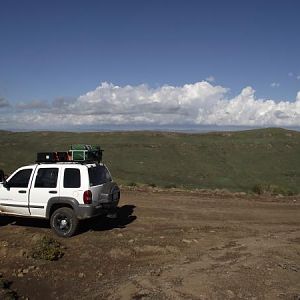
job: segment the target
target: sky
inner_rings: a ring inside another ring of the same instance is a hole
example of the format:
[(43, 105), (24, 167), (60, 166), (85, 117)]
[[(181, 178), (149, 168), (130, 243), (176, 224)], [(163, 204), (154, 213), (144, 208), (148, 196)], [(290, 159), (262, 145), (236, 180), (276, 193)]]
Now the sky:
[(118, 128), (137, 129), (148, 128), (200, 128), (208, 126), (294, 127), (300, 127), (300, 27), (299, 23), (300, 1), (296, 0), (229, 0), (225, 1), (177, 0), (120, 0), (76, 1), (64, 0), (38, 1), (0, 0), (0, 129), (21, 130), (84, 130), (89, 129), (98, 130)]

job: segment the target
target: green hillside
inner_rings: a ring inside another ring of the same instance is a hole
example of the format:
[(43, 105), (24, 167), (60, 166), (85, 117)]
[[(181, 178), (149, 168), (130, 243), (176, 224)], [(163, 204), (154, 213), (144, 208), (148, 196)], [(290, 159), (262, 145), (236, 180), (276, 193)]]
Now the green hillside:
[(300, 132), (272, 128), (238, 132), (223, 132), (203, 134), (164, 133), (154, 132), (131, 132), (89, 133), (49, 132), (0, 132), (0, 167), (8, 174), (18, 167), (35, 161), (36, 152), (67, 150), (72, 143), (100, 144), (104, 151), (104, 161), (109, 167), (116, 180), (123, 184), (147, 184), (165, 187), (204, 188), (224, 188), (235, 191), (251, 191), (254, 187), (259, 190), (263, 187), (268, 187), (281, 193), (300, 193)]

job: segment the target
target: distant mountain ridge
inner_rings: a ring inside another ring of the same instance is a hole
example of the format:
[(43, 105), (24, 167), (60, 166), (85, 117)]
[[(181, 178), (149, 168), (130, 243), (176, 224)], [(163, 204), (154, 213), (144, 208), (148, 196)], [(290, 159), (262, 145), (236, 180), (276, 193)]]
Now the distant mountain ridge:
[(36, 158), (36, 152), (47, 151), (58, 151), (67, 150), (71, 144), (77, 143), (94, 144), (100, 144), (104, 151), (104, 162), (109, 165), (115, 178), (122, 184), (131, 185), (148, 184), (152, 186), (193, 188), (223, 188), (235, 191), (251, 191), (259, 188), (285, 194), (300, 193), (300, 132), (278, 128), (268, 128), (242, 131), (231, 131), (189, 134), (176, 132), (147, 131), (113, 132), (52, 132), (48, 131), (24, 132), (15, 132), (1, 131), (0, 138), (0, 168), (9, 173), (22, 165), (34, 162)]

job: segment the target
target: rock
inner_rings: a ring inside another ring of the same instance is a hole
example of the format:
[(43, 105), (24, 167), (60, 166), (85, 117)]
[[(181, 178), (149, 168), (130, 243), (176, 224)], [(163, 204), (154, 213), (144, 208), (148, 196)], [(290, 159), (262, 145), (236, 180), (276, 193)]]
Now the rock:
[(32, 243), (35, 243), (39, 241), (45, 236), (44, 234), (36, 233), (32, 235), (31, 240)]
[(0, 250), (0, 257), (3, 256), (1, 257), (6, 257), (8, 253), (8, 250), (10, 250), (6, 247), (1, 247)]
[(26, 257), (27, 255), (27, 251), (25, 249), (21, 249), (18, 253), (18, 256), (21, 257)]
[(118, 237), (123, 237), (123, 234), (122, 233), (118, 233), (117, 236)]
[(23, 269), (22, 273), (24, 274), (28, 274), (29, 273), (29, 269), (25, 268), (27, 269)]
[(155, 245), (146, 245), (142, 246), (138, 246), (134, 247), (134, 251), (137, 253), (160, 253), (164, 254), (168, 252), (167, 251), (165, 247), (163, 247)]
[(120, 249), (122, 248), (113, 248), (115, 249), (111, 249), (109, 253), (110, 257), (116, 259), (122, 257), (129, 257), (131, 255), (131, 251), (128, 249), (124, 248)]
[(8, 247), (8, 245), (9, 245), (7, 241), (1, 241), (0, 244), (0, 246), (4, 247)]
[(21, 273), (19, 273), (18, 272), (17, 277), (21, 278), (25, 276), (24, 275), (21, 271)]
[(278, 263), (278, 266), (282, 268), (282, 269), (286, 269), (286, 265), (282, 263)]
[(84, 278), (85, 276), (85, 274), (81, 272), (81, 273), (78, 274), (79, 279), (80, 278)]
[(291, 265), (290, 268), (292, 271), (298, 272), (298, 267), (293, 265)]
[(102, 277), (104, 274), (102, 272), (98, 271), (96, 273), (97, 277)]
[(227, 290), (226, 293), (229, 299), (231, 299), (235, 298), (235, 293), (233, 291), (229, 290)]
[(160, 276), (162, 272), (162, 270), (163, 269), (159, 268), (156, 270), (151, 270), (150, 273), (151, 276)]
[(182, 242), (189, 244), (192, 242), (191, 240), (183, 239), (182, 238)]
[(135, 296), (134, 299), (146, 299), (146, 298), (150, 293), (150, 292), (144, 289), (143, 289), (139, 291), (138, 291)]
[(180, 252), (180, 251), (177, 247), (169, 245), (168, 245), (165, 247), (168, 252), (175, 254)]
[(130, 243), (134, 243), (134, 239), (131, 239), (127, 242)]
[(183, 260), (183, 264), (187, 264), (190, 263), (190, 259), (188, 257), (184, 257)]

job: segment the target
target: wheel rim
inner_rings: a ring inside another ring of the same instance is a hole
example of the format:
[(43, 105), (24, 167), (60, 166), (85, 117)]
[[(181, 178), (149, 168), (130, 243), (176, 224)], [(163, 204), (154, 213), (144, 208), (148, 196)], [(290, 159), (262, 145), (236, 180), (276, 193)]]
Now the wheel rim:
[(71, 222), (68, 216), (63, 214), (60, 214), (56, 216), (55, 221), (55, 228), (56, 228), (61, 232), (65, 233), (69, 231), (71, 227)]

